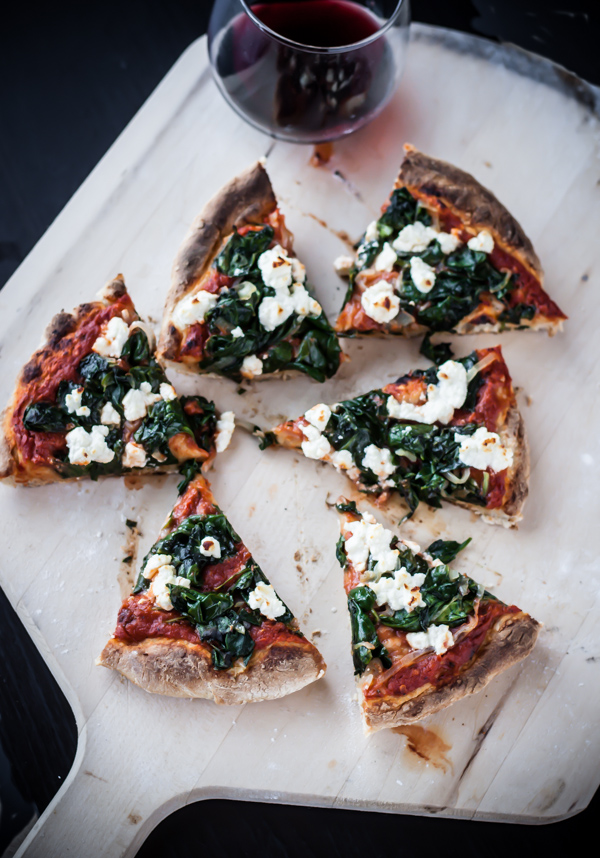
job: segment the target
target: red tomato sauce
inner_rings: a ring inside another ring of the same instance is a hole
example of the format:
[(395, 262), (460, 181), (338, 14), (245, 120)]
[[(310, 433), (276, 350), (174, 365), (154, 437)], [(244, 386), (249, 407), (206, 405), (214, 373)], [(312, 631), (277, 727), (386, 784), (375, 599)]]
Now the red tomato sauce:
[(274, 643), (282, 643), (291, 642), (298, 643), (302, 638), (288, 629), (283, 623), (266, 619), (261, 626), (251, 626), (249, 632), (254, 641), (257, 650), (263, 649)]
[(195, 478), (189, 485), (174, 507), (169, 520), (169, 529), (173, 530), (177, 527), (187, 518), (192, 515), (200, 515), (205, 516), (215, 514), (217, 511), (211, 491), (205, 479), (201, 476)]
[[(385, 685), (379, 687), (375, 681), (365, 692), (365, 698), (371, 699), (388, 695), (405, 695), (428, 683), (432, 684), (435, 688), (440, 688), (452, 682), (478, 655), (485, 645), (487, 636), (491, 626), (500, 616), (521, 612), (516, 606), (507, 606), (495, 600), (480, 604), (477, 626), (462, 640), (441, 656), (431, 653), (423, 656), (391, 677)], [(398, 632), (400, 636), (406, 633)]]
[(119, 612), (114, 637), (125, 642), (138, 642), (150, 637), (166, 636), (172, 639), (185, 640), (195, 644), (200, 644), (201, 640), (191, 623), (183, 619), (179, 622), (173, 621), (182, 616), (176, 611), (163, 611), (154, 607), (154, 603), (141, 594), (137, 594), (129, 597), (123, 604)]

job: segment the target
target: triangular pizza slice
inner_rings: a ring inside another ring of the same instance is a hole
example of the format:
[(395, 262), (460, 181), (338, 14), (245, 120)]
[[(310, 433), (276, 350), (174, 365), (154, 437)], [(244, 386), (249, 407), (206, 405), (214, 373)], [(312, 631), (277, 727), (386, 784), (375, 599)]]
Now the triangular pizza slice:
[(354, 503), (342, 498), (337, 503), (341, 533), (337, 547), (337, 557), (343, 569), (352, 633), (352, 652), (364, 725), (367, 731), (413, 723), (485, 687), (494, 676), (528, 655), (535, 643), (540, 627), (537, 621), (514, 605), (506, 605), (473, 580), (454, 569), (451, 564), (456, 555), (470, 540), (460, 545), (456, 542), (437, 540), (424, 551), (414, 542), (404, 540), (383, 526), (368, 512), (361, 514)]
[(278, 698), (301, 688), (324, 675), (326, 666), (316, 647), (303, 636), (292, 613), (279, 597), (217, 504), (205, 479), (200, 475), (191, 482), (169, 516), (159, 538), (144, 559), (133, 593), (121, 606), (114, 635), (103, 650), (98, 663), (114, 669), (145, 690), (170, 696), (214, 699), (218, 703), (236, 704)]
[(0, 441), (0, 478), (16, 484), (42, 484), (56, 481), (132, 473), (159, 473), (180, 469), (188, 480), (201, 466), (208, 467), (217, 450), (226, 448), (233, 429), (233, 413), (227, 412), (218, 419), (213, 403), (200, 396), (179, 397), (153, 356), (155, 344), (151, 327), (140, 321), (121, 274), (105, 286), (96, 301), (80, 305), (71, 313), (60, 313), (50, 322), (44, 343), (23, 368), (10, 404), (4, 413)]
[(566, 317), (543, 289), (543, 270), (531, 243), (520, 225), (501, 203), (469, 174), (443, 161), (431, 158), (406, 144), (405, 156), (393, 191), (378, 220), (371, 222), (359, 243), (355, 258), (341, 256), (334, 264), (339, 273), (350, 278), (342, 310), (335, 327), (341, 336), (398, 334), (412, 336), (429, 331), (453, 331), (461, 334), (519, 328), (542, 329), (552, 334), (561, 329)]
[(363, 491), (376, 494), (383, 503), (393, 491), (400, 493), (407, 503), (411, 514), (422, 500), (438, 508), (445, 499), (482, 515), (488, 522), (512, 526), (520, 520), (528, 486), (529, 460), (523, 421), (517, 406), (510, 375), (499, 347), (476, 350), (465, 358), (447, 360), (426, 370), (413, 370), (392, 383), (359, 396), (330, 405), (319, 403), (295, 420), (288, 421), (263, 434), (263, 442), (300, 449), (306, 457), (330, 463), (343, 472)]
[(158, 351), (159, 361), (183, 371), (225, 376), (235, 380), (272, 377), (277, 374), (303, 373), (320, 382), (334, 375), (340, 365), (341, 351), (337, 337), (307, 284), (305, 267), (293, 253), (293, 238), (278, 207), (269, 178), (262, 164), (258, 163), (225, 185), (208, 203), (195, 220), (178, 252), (173, 266), (172, 285), (167, 297)]

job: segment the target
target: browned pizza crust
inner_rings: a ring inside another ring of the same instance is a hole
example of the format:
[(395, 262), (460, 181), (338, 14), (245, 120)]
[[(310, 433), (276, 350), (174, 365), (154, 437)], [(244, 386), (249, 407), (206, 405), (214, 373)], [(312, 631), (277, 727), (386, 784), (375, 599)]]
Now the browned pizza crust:
[(223, 704), (238, 704), (279, 698), (298, 690), (321, 677), (326, 669), (325, 663), (315, 647), (307, 641), (276, 643), (254, 654), (249, 666), (237, 674), (233, 671), (218, 671), (213, 668), (208, 650), (200, 645), (164, 637), (146, 639), (139, 643), (128, 644), (114, 638), (109, 641), (96, 663), (114, 669), (125, 677), (148, 692), (177, 697), (210, 699)]
[(488, 189), (483, 186), (470, 174), (447, 162), (427, 156), (409, 144), (404, 145), (405, 154), (395, 187), (406, 187), (409, 191), (414, 190), (439, 198), (460, 217), (465, 225), (489, 230), (497, 243), (517, 258), (538, 278), (543, 278), (543, 269), (530, 240), (519, 223)]
[[(276, 199), (267, 173), (261, 163), (257, 162), (220, 189), (195, 219), (178, 251), (173, 264), (171, 286), (166, 299), (162, 325), (156, 357), (165, 364), (175, 358), (179, 335), (171, 320), (172, 313), (177, 303), (193, 291), (219, 251), (224, 240), (232, 233), (234, 225), (243, 225), (247, 223), (259, 223), (277, 207)], [(180, 362), (172, 364), (179, 370), (186, 370), (185, 366)]]
[(500, 618), (493, 630), (493, 636), (482, 653), (473, 664), (448, 685), (436, 690), (430, 683), (411, 695), (395, 698), (391, 696), (376, 700), (360, 700), (366, 732), (412, 723), (438, 711), (467, 696), (483, 689), (493, 677), (527, 656), (535, 644), (541, 625), (527, 614), (522, 613)]

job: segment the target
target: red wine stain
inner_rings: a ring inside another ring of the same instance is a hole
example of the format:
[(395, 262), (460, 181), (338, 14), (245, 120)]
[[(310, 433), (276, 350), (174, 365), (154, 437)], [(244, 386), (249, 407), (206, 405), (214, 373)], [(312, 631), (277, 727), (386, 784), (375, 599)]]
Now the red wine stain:
[(320, 167), (329, 162), (333, 154), (333, 142), (323, 142), (315, 145), (314, 150), (309, 162), (312, 167)]
[(452, 761), (447, 758), (447, 752), (451, 750), (452, 746), (447, 744), (439, 735), (432, 730), (416, 725), (405, 725), (392, 728), (392, 732), (405, 736), (407, 749), (420, 759), (445, 772), (449, 769), (453, 769)]

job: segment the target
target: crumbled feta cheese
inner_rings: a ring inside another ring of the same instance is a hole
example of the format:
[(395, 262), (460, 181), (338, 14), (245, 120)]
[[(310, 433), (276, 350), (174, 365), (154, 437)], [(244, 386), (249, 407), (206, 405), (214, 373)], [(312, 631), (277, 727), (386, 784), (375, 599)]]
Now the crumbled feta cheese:
[(461, 408), (466, 399), (468, 386), (467, 373), (463, 365), (455, 361), (449, 360), (442, 364), (437, 371), (438, 384), (429, 384), (427, 388), (427, 401), (422, 405), (415, 405), (404, 401), (400, 402), (391, 395), (387, 400), (387, 410), (391, 417), (402, 420), (410, 420), (423, 423), (433, 423), (437, 422), (446, 424), (452, 419), (455, 409)]
[(374, 270), (391, 272), (397, 259), (397, 254), (389, 243), (385, 242), (381, 251), (375, 258), (373, 265)]
[(434, 269), (419, 257), (410, 257), (410, 272), (413, 283), (421, 293), (426, 294), (432, 289), (435, 284), (436, 277)]
[(244, 332), (240, 326), (237, 326), (231, 330), (231, 336), (234, 338), (240, 338), (244, 336)]
[(175, 567), (171, 565), (162, 565), (153, 578), (147, 593), (153, 597), (157, 606), (162, 609), (168, 611), (172, 610), (173, 606), (170, 597), (170, 593), (167, 585), (176, 585), (187, 588), (191, 586), (188, 578), (176, 575)]
[(149, 382), (142, 382), (139, 388), (133, 388), (128, 391), (123, 398), (122, 403), (125, 419), (129, 421), (134, 421), (142, 418), (146, 416), (148, 407), (161, 399), (160, 393), (153, 393)]
[(351, 454), (349, 450), (333, 451), (329, 457), (330, 462), (340, 471), (348, 471), (354, 468), (355, 464)]
[(277, 596), (272, 585), (261, 581), (257, 585), (248, 595), (248, 604), (252, 610), (258, 609), (261, 613), (269, 619), (273, 620), (285, 614), (286, 610), (285, 606)]
[(108, 463), (114, 459), (115, 453), (106, 443), (106, 437), (109, 432), (108, 426), (94, 425), (89, 432), (78, 426), (66, 434), (66, 441), (69, 453), (69, 463), (79, 465), (86, 465), (91, 462)]
[(101, 410), (100, 419), (102, 424), (107, 425), (119, 425), (121, 422), (121, 417), (118, 411), (114, 407), (111, 402), (106, 402)]
[(351, 533), (350, 538), (345, 541), (345, 548), (348, 558), (359, 573), (364, 572), (370, 553), (377, 564), (382, 563), (376, 574), (380, 574), (386, 571), (392, 571), (395, 567), (399, 553), (397, 549), (391, 549), (390, 545), (394, 535), (391, 531), (387, 530), (370, 515), (365, 513), (361, 519), (344, 525), (344, 530)]
[(200, 553), (205, 556), (217, 559), (221, 558), (221, 549), (220, 544), (216, 538), (207, 536), (202, 541), (200, 547)]
[(146, 465), (147, 459), (146, 452), (143, 446), (133, 441), (129, 441), (125, 446), (125, 447), (122, 459), (122, 465), (127, 468), (142, 468)]
[(255, 355), (247, 355), (243, 361), (240, 370), (242, 376), (249, 379), (262, 374), (263, 366), (262, 360)]
[(393, 285), (384, 280), (379, 280), (363, 292), (361, 296), (361, 305), (366, 314), (375, 321), (379, 323), (385, 323), (389, 322), (398, 314), (400, 306), (399, 298), (393, 289)]
[(331, 450), (331, 446), (329, 442), (320, 432), (316, 427), (310, 425), (300, 427), (306, 439), (302, 442), (301, 447), (304, 454), (307, 458), (318, 459), (322, 459), (329, 454)]
[(343, 277), (348, 276), (350, 272), (354, 266), (354, 260), (351, 256), (341, 255), (335, 259), (333, 265), (335, 270), (337, 274)]
[(155, 576), (160, 567), (171, 564), (172, 562), (172, 555), (154, 554), (149, 557), (143, 572), (143, 577), (150, 579)]
[(66, 395), (65, 400), (65, 407), (69, 413), (74, 413), (78, 416), (90, 416), (90, 410), (88, 406), (82, 406), (81, 402), (84, 389), (83, 387), (71, 389), (71, 392)]
[(293, 274), (292, 262), (288, 257), (286, 251), (279, 245), (263, 252), (258, 259), (258, 264), (264, 283), (277, 291), (282, 289), (291, 285)]
[(461, 243), (460, 239), (452, 233), (439, 232), (436, 236), (438, 242), (443, 253), (447, 255), (454, 252)]
[(404, 253), (413, 252), (417, 253), (425, 250), (428, 246), (438, 235), (437, 231), (429, 226), (425, 226), (421, 221), (417, 221), (413, 224), (410, 224), (404, 227), (399, 233), (392, 246), (395, 251)]
[(129, 326), (120, 316), (114, 316), (109, 321), (104, 331), (103, 335), (97, 338), (92, 347), (92, 350), (105, 357), (119, 358), (123, 348), (129, 336)]
[(393, 577), (383, 577), (376, 581), (369, 582), (367, 586), (375, 592), (378, 606), (386, 604), (393, 611), (404, 609), (409, 612), (425, 604), (419, 589), (426, 579), (424, 573), (409, 574), (406, 569), (403, 567), (394, 571)]
[(494, 250), (494, 241), (491, 233), (487, 230), (482, 230), (474, 237), (470, 239), (467, 243), (468, 248), (474, 251), (482, 251), (489, 254)]
[(262, 299), (258, 311), (259, 321), (261, 325), (266, 331), (271, 332), (277, 327), (285, 322), (292, 314), (294, 310), (294, 305), (291, 296), (278, 292), (276, 296), (268, 296)]
[(377, 221), (374, 220), (368, 225), (364, 235), (364, 239), (366, 242), (370, 242), (378, 240), (379, 236)]
[(306, 270), (304, 265), (295, 257), (291, 257), (292, 273), (292, 278), (294, 283), (303, 284), (306, 278)]
[(166, 401), (171, 401), (176, 399), (177, 395), (175, 390), (172, 385), (162, 382), (159, 387), (159, 393), (161, 398)]
[(367, 468), (377, 475), (380, 479), (385, 479), (395, 472), (396, 467), (392, 461), (391, 452), (388, 448), (380, 448), (373, 444), (369, 444), (365, 449), (365, 454), (362, 461), (363, 468)]
[(321, 432), (325, 429), (331, 416), (331, 409), (325, 404), (321, 403), (314, 406), (306, 412), (305, 411), (304, 417), (311, 425), (315, 427)]
[(512, 465), (513, 459), (513, 452), (502, 445), (500, 437), (497, 433), (491, 433), (484, 427), (479, 427), (472, 436), (463, 435), (458, 432), (454, 434), (455, 441), (460, 444), (459, 459), (464, 465), (481, 470), (489, 469), (496, 472), (504, 470)]
[(252, 295), (258, 291), (256, 285), (249, 281), (244, 281), (238, 286), (237, 293), (240, 299), (244, 300), (248, 300)]
[(217, 453), (221, 453), (228, 447), (235, 428), (235, 415), (233, 411), (226, 411), (221, 414), (217, 422), (216, 429), (215, 445)]
[(319, 316), (322, 311), (321, 305), (314, 299), (303, 285), (299, 284), (294, 284), (291, 291), (291, 297), (293, 305), (293, 309), (295, 313), (301, 316)]
[(177, 304), (173, 312), (172, 317), (173, 322), (177, 328), (183, 329), (197, 323), (203, 322), (207, 314), (215, 305), (218, 299), (218, 294), (212, 293), (205, 290), (201, 290), (187, 296)]
[(439, 656), (444, 653), (455, 643), (451, 631), (447, 625), (441, 624), (439, 625), (431, 625), (426, 632), (419, 632), (407, 633), (406, 639), (411, 648), (416, 649), (424, 649), (432, 647)]

